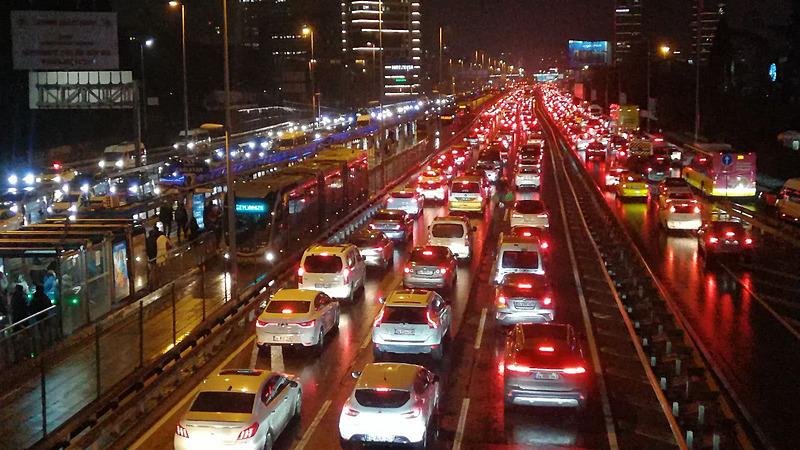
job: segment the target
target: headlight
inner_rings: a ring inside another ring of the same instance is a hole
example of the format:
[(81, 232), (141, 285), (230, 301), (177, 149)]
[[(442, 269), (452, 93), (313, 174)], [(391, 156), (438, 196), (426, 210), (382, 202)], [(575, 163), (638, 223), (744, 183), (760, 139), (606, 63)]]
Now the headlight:
[(275, 256), (273, 252), (269, 251), (267, 251), (265, 255), (265, 257), (266, 261), (271, 263), (272, 262), (275, 260)]
[(268, 147), (268, 142), (264, 141), (263, 143), (262, 141), (260, 145), (262, 149), (267, 149)]
[(124, 161), (122, 160), (117, 160), (114, 165), (118, 168), (122, 168), (124, 164)]
[[(85, 184), (81, 186), (80, 189), (82, 193), (88, 193), (89, 191), (89, 185), (87, 184)], [(68, 190), (68, 186), (65, 185), (64, 187), (67, 188), (67, 192)]]
[(98, 165), (101, 169), (105, 167), (105, 162), (104, 160), (100, 160), (98, 163)]
[(77, 218), (76, 215), (73, 214), (68, 217), (69, 222), (70, 221), (76, 221)]
[(117, 190), (116, 187), (117, 186), (112, 186), (109, 188), (109, 192), (112, 194), (115, 194)]
[(191, 142), (187, 144), (187, 148), (191, 150), (195, 148), (195, 143), (193, 142)]
[(137, 193), (139, 189), (139, 186), (135, 185), (131, 185), (133, 186), (129, 186), (128, 190), (132, 193)]
[(8, 209), (12, 212), (16, 214), (18, 211), (18, 206), (15, 204)]
[(8, 177), (8, 183), (11, 185), (16, 185), (18, 182), (18, 178), (16, 175), (12, 175)]
[(33, 174), (26, 174), (23, 180), (26, 183), (24, 184), (30, 185), (34, 184), (35, 180), (35, 178)]
[(178, 143), (174, 143), (176, 144), (173, 144), (173, 147), (176, 151), (179, 147), (179, 144)]
[(62, 179), (60, 175), (56, 175), (55, 177), (54, 175), (53, 181), (56, 183), (61, 183)]
[(47, 209), (47, 213), (52, 214), (53, 212), (53, 208), (52, 206), (48, 206)]
[(251, 142), (247, 142), (249, 143), (247, 144), (250, 149), (254, 149), (256, 147), (256, 143), (253, 141), (249, 141)]

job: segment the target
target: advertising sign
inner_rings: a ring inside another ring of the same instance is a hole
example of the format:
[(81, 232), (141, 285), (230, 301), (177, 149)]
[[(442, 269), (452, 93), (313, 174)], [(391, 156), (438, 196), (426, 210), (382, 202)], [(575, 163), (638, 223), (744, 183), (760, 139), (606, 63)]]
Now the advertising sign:
[(608, 64), (610, 61), (610, 54), (608, 41), (588, 41), (570, 40), (568, 43), (568, 60), (570, 67), (577, 68), (587, 66)]
[(115, 296), (115, 300), (118, 301), (128, 296), (130, 287), (130, 281), (127, 262), (127, 244), (125, 241), (121, 241), (114, 244), (112, 248), (113, 270), (113, 276)]
[(10, 16), (13, 54), (13, 69), (18, 70), (86, 70), (117, 69), (119, 65), (117, 22), (116, 13), (96, 12), (36, 11), (12, 11)]

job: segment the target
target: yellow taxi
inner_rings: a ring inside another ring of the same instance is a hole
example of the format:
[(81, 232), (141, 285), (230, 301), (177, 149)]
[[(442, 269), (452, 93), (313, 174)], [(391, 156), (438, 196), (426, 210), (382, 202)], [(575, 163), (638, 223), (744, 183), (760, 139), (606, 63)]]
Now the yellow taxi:
[(617, 197), (621, 199), (632, 198), (647, 198), (649, 194), (649, 188), (646, 180), (642, 175), (629, 171), (619, 174), (619, 182), (616, 186), (616, 191)]

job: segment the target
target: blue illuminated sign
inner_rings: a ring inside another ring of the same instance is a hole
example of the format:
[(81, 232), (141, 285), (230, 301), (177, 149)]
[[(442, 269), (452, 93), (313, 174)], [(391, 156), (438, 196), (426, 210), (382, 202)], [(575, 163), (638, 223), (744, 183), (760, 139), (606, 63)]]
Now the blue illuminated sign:
[(729, 153), (727, 153), (722, 155), (722, 164), (725, 166), (729, 166), (731, 165), (733, 161), (733, 156)]
[(237, 200), (235, 207), (235, 213), (252, 214), (263, 214), (267, 212), (267, 206), (266, 202), (262, 201), (246, 200)]
[(771, 63), (769, 67), (769, 77), (771, 81), (772, 82), (776, 82), (777, 78), (777, 67), (776, 63)]
[(568, 60), (571, 67), (582, 67), (588, 65), (600, 65), (610, 63), (610, 58), (609, 45), (608, 41), (588, 41), (570, 40), (568, 43)]

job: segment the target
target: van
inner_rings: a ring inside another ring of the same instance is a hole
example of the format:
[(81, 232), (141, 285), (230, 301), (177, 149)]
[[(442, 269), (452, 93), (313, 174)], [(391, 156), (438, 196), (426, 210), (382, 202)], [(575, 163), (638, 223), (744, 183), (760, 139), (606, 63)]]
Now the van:
[(786, 180), (780, 192), (776, 201), (776, 205), (779, 214), (782, 219), (794, 222), (800, 222), (800, 178), (794, 178)]
[[(117, 170), (122, 170), (136, 167), (136, 159), (137, 151), (135, 143), (128, 142), (124, 142), (120, 144), (108, 146), (104, 150), (103, 155), (98, 164), (101, 169), (110, 171)], [(141, 162), (146, 164), (146, 150), (143, 144), (140, 145), (141, 157)]]
[(456, 211), (463, 212), (479, 212), (483, 210), (484, 204), (484, 196), (483, 181), (480, 177), (474, 176), (462, 176), (454, 179), (450, 186), (448, 197), (449, 210), (452, 212)]
[(502, 236), (498, 246), (492, 272), (493, 276), (492, 279), (495, 284), (501, 284), (506, 276), (511, 273), (525, 273), (544, 274), (543, 260), (541, 254), (539, 240), (531, 238), (522, 238), (510, 236)]
[(316, 290), (323, 292), (332, 298), (345, 299), (350, 302), (354, 300), (356, 291), (364, 287), (366, 272), (365, 258), (360, 254), (357, 247), (351, 244), (341, 244), (339, 245), (314, 245), (307, 249), (303, 254), (297, 274), (298, 288)]
[(194, 128), (196, 129), (182, 130), (180, 131), (176, 142), (173, 146), (174, 149), (178, 150), (183, 148), (191, 151), (204, 150), (211, 144), (211, 137), (208, 131), (201, 128)]
[(471, 256), (472, 233), (476, 231), (476, 228), (470, 224), (466, 218), (458, 216), (446, 216), (442, 217), (436, 217), (428, 228), (429, 241), (429, 245), (448, 247), (455, 256), (460, 259), (469, 259)]

